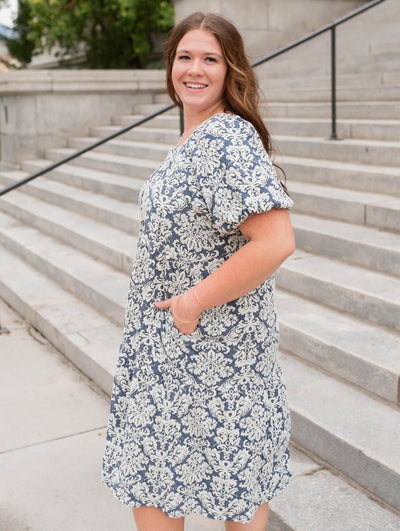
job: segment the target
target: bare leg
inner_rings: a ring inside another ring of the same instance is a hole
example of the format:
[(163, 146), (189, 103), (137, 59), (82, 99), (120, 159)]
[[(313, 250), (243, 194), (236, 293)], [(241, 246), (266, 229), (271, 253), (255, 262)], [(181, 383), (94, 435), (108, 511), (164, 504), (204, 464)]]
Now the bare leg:
[(252, 521), (247, 524), (236, 522), (225, 522), (225, 527), (226, 531), (266, 531), (267, 522), (268, 518), (268, 513), (269, 507), (268, 503), (264, 503), (258, 508)]
[(157, 530), (162, 531), (184, 531), (184, 517), (180, 518), (172, 518), (167, 516), (164, 512), (157, 508), (150, 506), (143, 506), (145, 507), (134, 508), (133, 513), (136, 525), (138, 531), (153, 531)]

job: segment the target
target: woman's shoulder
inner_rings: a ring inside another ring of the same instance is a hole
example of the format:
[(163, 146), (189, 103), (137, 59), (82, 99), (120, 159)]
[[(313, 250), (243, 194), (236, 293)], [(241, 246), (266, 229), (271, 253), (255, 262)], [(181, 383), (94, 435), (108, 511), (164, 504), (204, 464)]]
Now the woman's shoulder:
[(203, 134), (205, 135), (218, 136), (223, 133), (226, 133), (230, 135), (237, 135), (242, 132), (247, 134), (256, 132), (254, 126), (248, 121), (236, 114), (230, 113), (219, 113), (214, 115), (203, 123)]
[(202, 148), (209, 150), (210, 146), (214, 146), (220, 150), (225, 150), (232, 146), (240, 147), (243, 146), (250, 146), (254, 149), (262, 145), (258, 134), (253, 124), (238, 115), (229, 113), (219, 113), (214, 115), (203, 123), (200, 129), (196, 142), (198, 150), (202, 151)]

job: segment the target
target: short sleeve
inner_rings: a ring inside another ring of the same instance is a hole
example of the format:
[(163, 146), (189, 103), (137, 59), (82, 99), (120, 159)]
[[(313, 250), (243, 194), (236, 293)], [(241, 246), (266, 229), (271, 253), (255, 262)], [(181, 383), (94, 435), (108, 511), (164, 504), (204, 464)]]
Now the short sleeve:
[(194, 170), (199, 183), (202, 195), (213, 221), (218, 231), (224, 234), (233, 234), (244, 220), (253, 214), (266, 212), (274, 208), (290, 209), (294, 203), (285, 192), (279, 180), (273, 165), (254, 126), (236, 115), (219, 114), (208, 120), (197, 140), (194, 153), (195, 163)]

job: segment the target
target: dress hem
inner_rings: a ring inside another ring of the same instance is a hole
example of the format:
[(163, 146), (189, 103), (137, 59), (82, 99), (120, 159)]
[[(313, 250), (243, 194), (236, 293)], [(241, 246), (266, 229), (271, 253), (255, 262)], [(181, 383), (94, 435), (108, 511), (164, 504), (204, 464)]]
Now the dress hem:
[(246, 524), (252, 521), (258, 508), (265, 503), (269, 503), (272, 499), (286, 488), (291, 481), (292, 475), (289, 471), (287, 474), (281, 478), (273, 493), (265, 497), (264, 501), (259, 504), (249, 518), (250, 519), (229, 518), (229, 515), (225, 518), (219, 517), (210, 513), (205, 510), (195, 511), (186, 513), (181, 511), (169, 511), (164, 509), (160, 506), (150, 502), (148, 503), (129, 501), (131, 502), (125, 503), (118, 495), (114, 487), (108, 483), (106, 479), (102, 477), (102, 483), (110, 489), (114, 497), (123, 505), (132, 509), (142, 507), (154, 507), (161, 510), (165, 515), (171, 518), (178, 518), (187, 517), (194, 514), (203, 516), (209, 519), (217, 521), (228, 521)]

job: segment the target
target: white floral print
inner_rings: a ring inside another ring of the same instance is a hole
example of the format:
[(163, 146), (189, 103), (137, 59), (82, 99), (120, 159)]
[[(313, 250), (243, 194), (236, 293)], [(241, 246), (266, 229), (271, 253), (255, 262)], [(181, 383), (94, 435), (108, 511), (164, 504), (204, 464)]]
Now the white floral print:
[(275, 208), (291, 208), (292, 202), (282, 189), (272, 164), (253, 125), (236, 115), (220, 113), (203, 122), (182, 146), (171, 149), (165, 161), (144, 185), (140, 195), (141, 227), (129, 291), (123, 338), (115, 376), (103, 468), (103, 480), (122, 503), (132, 507), (151, 505), (159, 508), (172, 517), (180, 517), (195, 512), (214, 519), (250, 522), (260, 504), (269, 500), (289, 482), (290, 474), (288, 469), (290, 422), (285, 389), (277, 356), (279, 334), (275, 309), (273, 276), (253, 291), (229, 303), (204, 311), (194, 334), (184, 335), (175, 327), (170, 311), (156, 309), (154, 302), (183, 293), (211, 273), (247, 241), (237, 227), (249, 216)]

